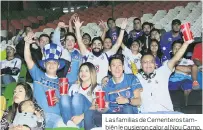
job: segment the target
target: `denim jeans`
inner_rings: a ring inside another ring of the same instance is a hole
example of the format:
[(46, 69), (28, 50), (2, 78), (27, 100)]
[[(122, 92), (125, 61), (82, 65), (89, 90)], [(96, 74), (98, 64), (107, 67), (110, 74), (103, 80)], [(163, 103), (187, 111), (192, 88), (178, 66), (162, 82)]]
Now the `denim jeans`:
[(53, 113), (45, 113), (46, 128), (54, 128), (67, 126), (64, 124), (63, 125), (63, 120), (61, 116)]
[[(86, 112), (90, 107), (91, 106), (91, 102), (83, 95), (79, 93), (77, 93), (73, 95), (72, 100), (72, 108), (73, 116), (77, 116), (82, 114)], [(84, 120), (82, 120), (78, 125), (80, 128), (83, 127), (84, 127)]]
[(138, 112), (137, 107), (130, 105), (124, 105), (122, 109), (120, 109), (122, 110), (118, 112), (114, 112), (108, 111), (104, 113), (99, 112), (96, 110), (89, 110), (85, 112), (84, 119), (84, 126), (85, 130), (90, 130), (95, 127), (102, 127), (102, 114), (137, 114)]
[(72, 114), (71, 101), (71, 97), (68, 95), (61, 95), (59, 105), (62, 118), (64, 123), (66, 124), (68, 120), (70, 120), (72, 118)]
[(197, 80), (200, 86), (201, 91), (202, 89), (202, 78), (203, 72), (199, 71), (198, 72)]
[[(65, 124), (69, 121), (67, 120), (71, 120), (72, 116), (77, 116), (82, 114), (86, 111), (88, 110), (91, 105), (91, 103), (84, 95), (77, 93), (76, 93), (71, 97), (68, 95), (62, 95), (60, 99), (60, 107), (61, 115)], [(81, 121), (78, 125), (80, 127), (84, 127), (84, 121), (85, 120)]]

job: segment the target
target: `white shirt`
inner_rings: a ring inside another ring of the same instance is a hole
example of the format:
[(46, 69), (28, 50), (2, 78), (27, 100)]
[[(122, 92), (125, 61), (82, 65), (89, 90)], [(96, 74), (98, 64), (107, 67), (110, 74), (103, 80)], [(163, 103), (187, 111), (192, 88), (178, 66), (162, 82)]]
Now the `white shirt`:
[(91, 92), (91, 87), (87, 88), (89, 89), (83, 90), (82, 87), (81, 88), (80, 84), (74, 84), (70, 87), (69, 91), (69, 95), (71, 96), (75, 94), (75, 93), (79, 93), (83, 95), (92, 103), (93, 99), (96, 98), (95, 92), (97, 91), (101, 91), (102, 89), (102, 87), (98, 85), (96, 86), (92, 93)]
[(108, 72), (109, 61), (108, 60), (109, 57), (115, 54), (116, 53), (114, 53), (111, 51), (107, 51), (106, 53), (102, 53), (99, 57), (95, 56), (92, 52), (87, 53), (84, 58), (85, 60), (85, 62), (89, 62), (93, 64), (95, 66), (97, 74), (97, 83), (100, 84), (101, 84), (102, 79), (106, 76), (107, 76)]
[[(13, 59), (8, 61), (7, 59), (4, 60), (0, 62), (1, 64), (1, 69), (7, 68), (8, 67), (12, 68), (17, 67), (15, 68), (21, 69), (21, 66), (22, 62), (19, 58), (15, 58)], [(16, 81), (17, 82), (18, 81), (18, 77), (20, 73), (16, 74), (18, 75), (12, 75), (12, 76)]]
[(141, 66), (140, 61), (140, 60), (142, 56), (139, 52), (137, 55), (134, 55), (131, 51), (131, 50), (126, 47), (125, 48), (122, 52), (122, 53), (125, 57), (124, 61), (124, 65), (125, 69), (124, 69), (126, 74), (132, 74), (131, 66), (131, 62), (134, 62), (136, 65), (137, 69), (140, 69)]
[(149, 80), (145, 80), (142, 76), (141, 74), (137, 74), (137, 76), (141, 83), (143, 88), (143, 92), (141, 92), (141, 108), (140, 106), (141, 112), (148, 112), (167, 111), (173, 111), (173, 107), (169, 92), (168, 88), (168, 84), (169, 78), (172, 72), (168, 67), (168, 60), (165, 64), (156, 70), (156, 74), (155, 77)]
[(182, 58), (178, 65), (189, 66), (190, 65), (194, 65), (194, 62), (192, 60), (184, 58)]

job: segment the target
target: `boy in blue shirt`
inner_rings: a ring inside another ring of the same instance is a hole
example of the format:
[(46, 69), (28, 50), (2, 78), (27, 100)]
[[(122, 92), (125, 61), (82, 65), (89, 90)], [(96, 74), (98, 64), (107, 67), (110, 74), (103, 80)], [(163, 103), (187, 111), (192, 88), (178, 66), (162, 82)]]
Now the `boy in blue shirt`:
[(107, 84), (103, 89), (105, 92), (106, 108), (102, 110), (97, 109), (97, 104), (93, 102), (91, 109), (86, 113), (85, 114), (85, 130), (89, 130), (95, 126), (95, 125), (100, 126), (101, 126), (102, 114), (134, 114), (138, 113), (137, 107), (135, 107), (141, 105), (140, 92), (142, 89), (142, 87), (137, 77), (132, 74), (127, 75), (123, 73), (124, 69), (124, 60), (122, 55), (120, 55), (116, 54), (109, 59), (109, 71), (111, 72), (112, 76), (112, 77)]
[[(46, 121), (46, 128), (53, 128), (58, 127), (59, 124), (63, 124), (59, 126), (67, 126), (64, 124), (66, 124), (69, 118), (68, 112), (65, 113), (64, 111), (70, 111), (65, 102), (68, 97), (68, 95), (60, 95), (59, 90), (58, 82), (58, 78), (56, 74), (58, 70), (62, 69), (65, 65), (65, 61), (60, 59), (62, 49), (58, 46), (55, 44), (49, 44), (45, 45), (43, 51), (45, 58), (44, 60), (39, 61), (39, 65), (44, 69), (47, 71), (45, 72), (41, 71), (36, 65), (32, 59), (30, 51), (30, 46), (34, 41), (33, 42), (34, 33), (30, 32), (24, 39), (25, 40), (25, 44), (24, 55), (27, 66), (32, 77), (34, 82), (33, 83), (34, 97), (36, 98), (37, 102), (42, 109), (44, 110)], [(47, 101), (46, 94), (45, 94), (48, 89), (55, 89), (55, 96), (52, 100), (55, 102), (55, 106), (49, 106)]]

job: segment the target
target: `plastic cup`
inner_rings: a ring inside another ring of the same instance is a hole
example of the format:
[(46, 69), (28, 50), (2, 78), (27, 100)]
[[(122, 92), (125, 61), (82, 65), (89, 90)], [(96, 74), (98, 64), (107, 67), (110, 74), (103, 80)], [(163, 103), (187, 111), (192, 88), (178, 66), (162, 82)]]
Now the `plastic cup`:
[(97, 99), (96, 97), (96, 102), (98, 105), (99, 110), (100, 109), (104, 109), (105, 107), (105, 101), (104, 96), (105, 98), (105, 92), (103, 91), (97, 91), (96, 94)]
[(59, 86), (60, 94), (63, 95), (69, 94), (68, 93), (68, 87), (69, 89), (68, 79), (66, 78), (59, 78)]
[(47, 101), (49, 106), (55, 106), (55, 101), (54, 103), (53, 99), (55, 96), (55, 89), (49, 89), (51, 90), (47, 90), (46, 93)]
[(193, 41), (194, 40), (193, 35), (190, 29), (190, 23), (185, 23), (180, 26), (181, 30), (182, 33), (185, 40), (186, 41)]

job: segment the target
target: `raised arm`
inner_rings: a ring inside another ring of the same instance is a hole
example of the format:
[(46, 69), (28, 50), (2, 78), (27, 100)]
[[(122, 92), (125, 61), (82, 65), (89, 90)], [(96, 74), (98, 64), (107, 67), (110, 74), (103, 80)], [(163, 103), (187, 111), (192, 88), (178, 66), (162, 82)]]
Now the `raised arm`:
[(72, 25), (72, 23), (76, 16), (77, 18), (78, 14), (76, 13), (74, 13), (71, 17), (69, 21), (69, 32), (70, 32), (74, 33)]
[(13, 42), (15, 46), (19, 43), (19, 39), (22, 35), (23, 34), (23, 30), (20, 30), (18, 34), (15, 38)]
[(109, 51), (110, 51), (115, 54), (118, 50), (120, 47), (122, 43), (123, 38), (125, 30), (126, 27), (128, 22), (127, 19), (128, 18), (124, 19), (121, 25), (121, 28), (119, 36), (116, 42), (113, 46)]
[(101, 28), (102, 29), (102, 33), (101, 37), (102, 41), (104, 41), (106, 36), (106, 33), (108, 30), (105, 24), (101, 19), (99, 22), (100, 29)]
[(29, 32), (25, 38), (24, 39), (25, 43), (24, 52), (24, 58), (28, 67), (28, 69), (32, 69), (35, 63), (34, 62), (32, 59), (31, 53), (30, 50), (30, 44), (36, 41), (33, 40), (34, 34), (33, 32)]
[(168, 61), (168, 66), (171, 71), (172, 71), (175, 66), (180, 59), (181, 59), (184, 54), (186, 50), (189, 45), (190, 44), (194, 41), (190, 42), (192, 41), (188, 42), (189, 41), (185, 42), (184, 42), (180, 49), (178, 51), (173, 57), (172, 59)]
[(85, 45), (84, 44), (82, 40), (82, 37), (80, 31), (80, 27), (82, 26), (83, 20), (81, 23), (79, 17), (75, 17), (74, 21), (73, 21), (75, 25), (76, 32), (76, 36), (80, 50), (80, 51), (83, 56), (87, 54), (89, 52)]

